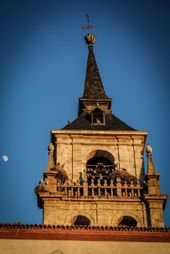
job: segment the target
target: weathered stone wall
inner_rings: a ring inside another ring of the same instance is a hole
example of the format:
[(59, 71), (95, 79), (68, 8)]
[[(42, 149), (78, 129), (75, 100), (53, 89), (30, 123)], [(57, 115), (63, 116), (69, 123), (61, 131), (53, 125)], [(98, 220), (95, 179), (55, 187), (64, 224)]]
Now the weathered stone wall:
[(103, 200), (99, 201), (80, 201), (82, 200), (74, 201), (59, 201), (51, 199), (47, 199), (49, 200), (45, 200), (44, 207), (44, 224), (55, 225), (70, 225), (74, 224), (74, 219), (75, 221), (76, 216), (81, 215), (85, 216), (89, 219), (91, 223), (90, 225), (113, 226), (118, 226), (120, 219), (124, 216), (130, 216), (134, 218), (137, 222), (137, 226), (147, 226), (147, 222), (146, 209), (142, 202), (136, 200), (131, 200), (130, 202), (126, 201), (118, 201), (108, 202)]
[[(60, 130), (58, 131), (52, 131), (52, 134), (55, 138), (55, 156), (58, 162), (65, 165), (64, 167), (70, 179), (76, 180), (79, 179), (79, 173), (84, 171), (86, 168), (86, 164), (89, 159), (93, 157), (95, 151), (107, 151), (107, 156), (111, 157), (119, 170), (126, 169), (128, 173), (139, 178), (141, 175), (143, 163), (143, 154), (147, 132), (131, 131), (86, 131)], [(48, 198), (43, 198), (44, 202), (44, 218), (43, 222), (46, 224), (56, 225), (58, 224), (69, 225), (73, 224), (76, 216), (81, 215), (85, 216), (90, 219), (91, 225), (110, 225), (117, 226), (122, 216), (132, 216), (137, 222), (137, 226), (147, 226), (146, 206), (141, 202), (140, 198), (132, 198), (132, 199), (120, 197), (110, 200), (105, 197), (104, 200), (100, 199), (92, 200), (88, 199), (80, 200), (60, 200), (54, 197), (50, 197), (50, 192)], [(50, 189), (49, 191), (53, 192), (55, 190)]]
[(147, 132), (129, 131), (109, 131), (105, 132), (101, 131), (60, 131), (52, 131), (52, 134), (55, 135), (56, 141), (56, 154), (57, 162), (60, 162), (61, 164), (65, 163), (65, 168), (70, 178), (77, 180), (79, 176), (79, 172), (83, 172), (84, 169), (85, 171), (87, 159), (90, 153), (97, 150), (103, 150), (108, 152), (113, 155), (115, 159), (115, 163), (118, 164), (118, 167), (125, 169), (131, 174), (139, 178), (141, 175), (143, 167), (143, 154)]

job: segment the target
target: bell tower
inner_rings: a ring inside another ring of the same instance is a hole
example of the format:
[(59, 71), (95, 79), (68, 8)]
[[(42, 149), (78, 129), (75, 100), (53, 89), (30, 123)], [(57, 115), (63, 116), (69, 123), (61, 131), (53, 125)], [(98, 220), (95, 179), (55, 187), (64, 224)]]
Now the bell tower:
[(43, 223), (54, 225), (82, 225), (118, 226), (122, 225), (148, 227), (146, 226), (160, 227), (164, 226), (163, 217), (163, 210), (166, 203), (167, 195), (160, 193), (159, 174), (157, 174), (152, 160), (152, 150), (150, 146), (147, 146), (148, 165), (146, 175), (144, 171), (144, 154), (148, 132), (136, 130), (129, 126), (114, 115), (111, 108), (112, 99), (107, 96), (101, 79), (93, 50), (93, 45), (95, 41), (95, 37), (92, 33), (88, 33), (85, 39), (88, 46), (88, 54), (84, 90), (83, 96), (79, 100), (78, 115), (76, 119), (59, 130), (51, 130), (51, 140), (48, 149), (48, 165), (43, 177), (36, 188), (39, 207), (43, 209)]

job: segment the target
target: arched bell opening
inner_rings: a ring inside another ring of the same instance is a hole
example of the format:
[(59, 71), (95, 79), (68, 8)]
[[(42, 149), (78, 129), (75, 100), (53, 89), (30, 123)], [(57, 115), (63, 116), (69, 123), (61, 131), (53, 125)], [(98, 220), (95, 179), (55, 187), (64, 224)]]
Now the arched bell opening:
[(98, 151), (93, 151), (88, 157), (88, 159), (86, 165), (86, 172), (88, 180), (88, 182), (89, 186), (92, 182), (93, 181), (96, 185), (99, 179), (102, 185), (104, 182), (104, 180), (110, 181), (110, 175), (115, 171), (115, 167), (114, 158), (112, 154), (106, 151), (102, 150), (96, 150)]
[(74, 225), (80, 226), (81, 225), (86, 226), (84, 225), (89, 226), (91, 222), (90, 221), (87, 217), (82, 215), (78, 215), (75, 219), (74, 221)]
[(123, 216), (120, 220), (120, 222), (118, 226), (123, 226), (136, 227), (137, 226), (137, 222), (133, 217), (129, 216)]
[(105, 116), (104, 111), (97, 107), (97, 108), (94, 109), (91, 113), (91, 124), (94, 125), (105, 125)]

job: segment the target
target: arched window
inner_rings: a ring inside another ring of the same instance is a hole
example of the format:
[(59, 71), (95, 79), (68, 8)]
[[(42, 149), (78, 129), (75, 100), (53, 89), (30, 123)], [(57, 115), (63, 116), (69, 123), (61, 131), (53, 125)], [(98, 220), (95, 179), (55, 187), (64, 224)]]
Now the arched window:
[(90, 225), (90, 221), (87, 217), (82, 215), (79, 215), (75, 218), (74, 225), (79, 225), (77, 226), (84, 225), (90, 226), (88, 225)]
[(115, 169), (114, 157), (109, 152), (102, 150), (96, 150), (91, 153), (91, 155), (87, 161), (86, 166), (86, 171), (89, 184), (91, 183), (91, 179), (93, 179), (95, 182), (96, 185), (98, 179), (100, 179), (102, 183), (105, 179), (109, 180), (109, 177)]
[(123, 216), (120, 221), (119, 226), (123, 226), (136, 227), (137, 226), (137, 222), (133, 217), (129, 216)]

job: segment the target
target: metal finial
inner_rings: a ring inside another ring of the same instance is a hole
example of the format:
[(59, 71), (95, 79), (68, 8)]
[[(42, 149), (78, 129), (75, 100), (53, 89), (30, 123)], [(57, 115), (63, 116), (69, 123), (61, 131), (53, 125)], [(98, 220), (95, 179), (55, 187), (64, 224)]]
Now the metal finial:
[(87, 26), (83, 26), (80, 28), (84, 29), (88, 29), (89, 34), (90, 33), (90, 29), (95, 28), (95, 26), (90, 25), (90, 19), (88, 14), (86, 15), (87, 19)]
[(87, 21), (88, 25), (86, 26), (82, 26), (82, 29), (88, 29), (88, 34), (84, 37), (87, 44), (90, 45), (94, 44), (96, 40), (95, 36), (90, 32), (90, 29), (94, 28), (95, 26), (90, 25), (90, 21), (88, 13), (86, 16), (87, 16)]

